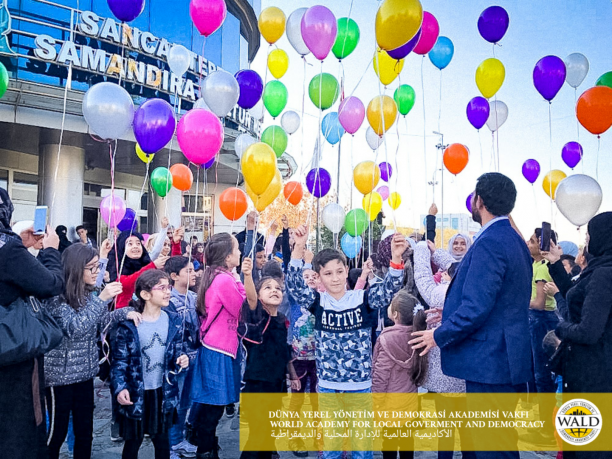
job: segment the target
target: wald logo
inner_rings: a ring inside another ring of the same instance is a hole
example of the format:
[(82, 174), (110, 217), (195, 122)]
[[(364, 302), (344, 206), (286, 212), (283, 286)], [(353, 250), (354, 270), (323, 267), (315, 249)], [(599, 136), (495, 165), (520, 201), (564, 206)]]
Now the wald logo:
[(602, 425), (602, 418), (601, 413), (597, 407), (589, 401), (582, 399), (573, 399), (563, 404), (560, 408), (555, 418), (556, 429), (563, 440), (569, 444), (578, 445), (584, 445), (590, 443), (595, 440), (601, 431)]

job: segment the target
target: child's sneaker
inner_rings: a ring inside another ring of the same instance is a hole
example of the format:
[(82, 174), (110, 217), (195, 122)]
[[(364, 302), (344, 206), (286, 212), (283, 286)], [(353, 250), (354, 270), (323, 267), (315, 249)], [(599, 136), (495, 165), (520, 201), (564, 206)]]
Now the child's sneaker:
[(172, 452), (182, 457), (187, 458), (192, 458), (196, 456), (197, 446), (192, 445), (183, 439), (179, 444), (172, 446)]

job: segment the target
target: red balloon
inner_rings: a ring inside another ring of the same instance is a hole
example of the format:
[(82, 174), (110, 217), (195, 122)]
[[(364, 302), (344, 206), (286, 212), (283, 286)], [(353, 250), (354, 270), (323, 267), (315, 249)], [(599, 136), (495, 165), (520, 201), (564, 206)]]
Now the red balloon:
[(608, 130), (612, 125), (612, 88), (605, 86), (596, 86), (585, 91), (579, 98), (576, 107), (576, 114), (580, 124), (592, 134), (599, 135)]
[(455, 143), (446, 148), (444, 152), (443, 158), (444, 164), (449, 172), (455, 175), (459, 174), (467, 165), (469, 160), (469, 151), (467, 147), (461, 144)]
[(189, 167), (183, 164), (179, 163), (171, 166), (170, 171), (172, 178), (172, 186), (177, 189), (181, 191), (186, 191), (190, 190), (193, 183), (193, 175)]
[(303, 189), (301, 183), (294, 181), (286, 183), (284, 190), (284, 195), (288, 202), (294, 205), (299, 204), (303, 196)]
[(219, 207), (222, 213), (228, 220), (233, 221), (240, 219), (245, 213), (248, 206), (246, 193), (242, 190), (234, 186), (223, 191), (219, 196)]

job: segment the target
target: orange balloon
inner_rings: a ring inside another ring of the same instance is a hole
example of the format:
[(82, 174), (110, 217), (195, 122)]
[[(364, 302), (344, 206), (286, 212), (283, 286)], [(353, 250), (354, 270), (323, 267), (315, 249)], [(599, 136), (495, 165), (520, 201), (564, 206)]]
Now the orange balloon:
[(459, 174), (466, 167), (468, 163), (469, 157), (469, 151), (467, 147), (461, 144), (455, 143), (446, 148), (444, 152), (443, 158), (444, 164), (449, 172), (455, 175)]
[(245, 213), (248, 206), (246, 193), (242, 190), (234, 186), (223, 191), (219, 196), (219, 207), (222, 213), (228, 220), (233, 221), (240, 219)]
[(284, 195), (288, 202), (294, 205), (299, 204), (303, 196), (303, 189), (301, 183), (294, 181), (290, 181), (292, 182), (287, 182), (284, 188)]
[(172, 178), (172, 183), (173, 187), (181, 191), (186, 191), (190, 190), (193, 183), (193, 175), (189, 167), (180, 163), (178, 163), (171, 166), (170, 171)]
[(576, 114), (580, 124), (592, 134), (599, 135), (608, 130), (612, 125), (612, 88), (605, 86), (596, 86), (585, 91), (579, 98), (576, 107)]

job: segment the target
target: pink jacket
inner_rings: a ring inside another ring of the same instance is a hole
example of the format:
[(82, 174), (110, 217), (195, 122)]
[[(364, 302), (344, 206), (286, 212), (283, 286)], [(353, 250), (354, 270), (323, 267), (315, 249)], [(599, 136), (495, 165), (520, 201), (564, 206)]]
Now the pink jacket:
[(246, 294), (243, 284), (228, 272), (219, 272), (206, 292), (205, 301), (207, 315), (200, 329), (202, 344), (208, 348), (235, 358), (238, 346), (237, 329), (240, 313)]
[(373, 393), (417, 393), (417, 388), (410, 376), (410, 371), (415, 361), (416, 353), (408, 343), (411, 338), (412, 326), (396, 325), (383, 329), (376, 343), (373, 356), (372, 389)]

